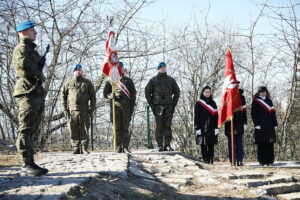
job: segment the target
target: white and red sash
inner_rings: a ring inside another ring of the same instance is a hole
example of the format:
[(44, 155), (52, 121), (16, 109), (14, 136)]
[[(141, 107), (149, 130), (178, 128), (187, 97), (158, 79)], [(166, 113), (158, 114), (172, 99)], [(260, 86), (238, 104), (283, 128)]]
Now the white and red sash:
[(204, 100), (200, 99), (196, 101), (198, 102), (196, 103), (198, 103), (208, 110), (212, 115), (213, 115), (217, 114), (218, 110), (213, 108), (211, 105), (207, 104)]
[(117, 84), (117, 85), (125, 94), (130, 100), (131, 96), (131, 95), (129, 91), (125, 85), (126, 84), (123, 84), (120, 80)]
[(241, 109), (243, 111), (247, 110), (247, 109), (246, 105), (243, 105)]
[(261, 105), (267, 112), (272, 113), (270, 112), (275, 111), (275, 108), (273, 106), (269, 106), (266, 102), (261, 99), (255, 99), (255, 101)]

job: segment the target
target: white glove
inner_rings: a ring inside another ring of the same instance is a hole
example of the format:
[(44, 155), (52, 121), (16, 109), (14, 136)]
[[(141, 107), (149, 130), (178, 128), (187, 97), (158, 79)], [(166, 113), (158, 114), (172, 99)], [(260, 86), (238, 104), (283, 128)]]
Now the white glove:
[(216, 135), (220, 134), (219, 133), (219, 129), (214, 129), (215, 136)]
[(277, 129), (279, 127), (276, 126), (273, 128)]
[(260, 126), (256, 126), (255, 129), (261, 129), (261, 127)]
[(201, 129), (197, 130), (196, 131), (196, 135), (201, 135)]
[(247, 129), (247, 125), (245, 123), (244, 125), (244, 131), (248, 130)]

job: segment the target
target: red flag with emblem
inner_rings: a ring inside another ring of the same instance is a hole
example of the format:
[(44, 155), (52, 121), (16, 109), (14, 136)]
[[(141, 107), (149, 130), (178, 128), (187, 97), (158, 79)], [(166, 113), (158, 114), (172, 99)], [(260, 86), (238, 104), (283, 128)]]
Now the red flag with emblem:
[(115, 47), (115, 38), (114, 40), (115, 33), (112, 31), (110, 31), (107, 39), (105, 47), (106, 47), (106, 52), (104, 62), (102, 66), (102, 74), (103, 72), (106, 76), (110, 77), (112, 67), (115, 65), (117, 65), (120, 77), (122, 73), (122, 70), (119, 64), (118, 54)]
[(227, 121), (231, 119), (232, 119), (234, 112), (240, 110), (242, 105), (242, 104), (238, 87), (238, 85), (234, 69), (230, 48), (228, 48), (226, 56), (226, 66), (224, 78), (223, 92), (222, 97), (222, 102), (219, 114), (218, 125), (220, 127)]

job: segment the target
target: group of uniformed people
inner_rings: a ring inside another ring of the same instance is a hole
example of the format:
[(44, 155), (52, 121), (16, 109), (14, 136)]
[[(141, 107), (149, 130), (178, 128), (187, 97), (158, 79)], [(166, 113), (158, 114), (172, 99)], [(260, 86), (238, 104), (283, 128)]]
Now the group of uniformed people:
[[(255, 142), (257, 145), (257, 152), (258, 160), (261, 165), (272, 165), (274, 162), (274, 144), (276, 141), (276, 137), (275, 130), (278, 125), (275, 110), (269, 93), (267, 87), (261, 85), (254, 97), (251, 108), (251, 116), (254, 124)], [(216, 104), (212, 97), (210, 86), (205, 86), (201, 92), (200, 99), (196, 102), (194, 111), (195, 115), (194, 120), (196, 132), (196, 143), (200, 145), (202, 154), (203, 161), (207, 163), (213, 164), (214, 156), (214, 146), (218, 141), (218, 136), (219, 132), (217, 122), (218, 124), (218, 112)], [(228, 140), (228, 154), (230, 163), (234, 162), (238, 166), (243, 166), (244, 151), (243, 148), (243, 135), (247, 128), (247, 121), (246, 100), (243, 94), (245, 92), (241, 89), (239, 89), (240, 96), (242, 104), (242, 108), (234, 113), (233, 117), (234, 157), (234, 161), (232, 161), (231, 122), (225, 122), (225, 134)]]
[[(13, 54), (13, 62), (16, 73), (17, 81), (15, 87), (14, 93), (18, 106), (19, 112), (18, 116), (19, 126), (19, 132), (16, 144), (18, 150), (22, 158), (22, 173), (25, 175), (32, 175), (37, 176), (45, 174), (49, 171), (37, 165), (34, 161), (34, 152), (33, 148), (34, 138), (38, 131), (44, 109), (45, 93), (42, 84), (45, 80), (41, 64), (42, 58), (35, 49), (36, 32), (34, 28), (36, 24), (32, 21), (27, 21), (17, 25), (17, 31), (21, 42), (15, 48)], [(96, 103), (96, 97), (93, 84), (83, 76), (84, 72), (83, 68), (81, 64), (76, 64), (73, 69), (73, 77), (64, 84), (61, 93), (61, 98), (62, 108), (67, 119), (68, 128), (71, 136), (71, 143), (74, 154), (89, 153), (88, 148), (89, 140), (88, 131), (90, 124), (90, 118), (95, 109)], [(166, 74), (166, 64), (162, 61), (158, 66), (159, 73), (149, 81), (145, 91), (147, 100), (152, 109), (156, 119), (156, 137), (159, 148), (159, 151), (173, 151), (170, 145), (172, 139), (171, 126), (172, 117), (181, 92), (175, 80)], [(105, 98), (111, 100), (111, 122), (112, 120), (112, 99), (115, 99), (116, 134), (117, 153), (121, 153), (125, 152), (130, 153), (129, 147), (130, 135), (128, 130), (132, 115), (134, 111), (136, 96), (136, 90), (133, 81), (124, 74), (123, 62), (118, 62), (122, 70), (120, 81), (120, 85), (113, 93), (111, 83), (108, 81), (105, 85), (103, 94)]]
[[(35, 24), (32, 20), (22, 23), (17, 26), (17, 31), (21, 42), (16, 46), (13, 52), (13, 62), (17, 79), (13, 96), (14, 96), (18, 105), (19, 113), (18, 112), (19, 132), (16, 144), (18, 150), (22, 158), (22, 173), (25, 175), (32, 175), (37, 176), (45, 174), (49, 171), (37, 165), (34, 161), (34, 155), (33, 144), (35, 135), (38, 131), (44, 109), (45, 93), (42, 85), (45, 80), (41, 66), (42, 58), (35, 49), (36, 32), (34, 28)], [(84, 72), (81, 64), (76, 64), (73, 69), (73, 77), (64, 84), (61, 93), (62, 108), (68, 121), (68, 126), (71, 136), (73, 152), (75, 154), (88, 153), (88, 146), (89, 142), (88, 131), (90, 123), (90, 118), (95, 110), (96, 104), (96, 97), (93, 84), (87, 79), (83, 77)], [(154, 114), (156, 122), (156, 128), (155, 135), (159, 151), (174, 151), (170, 145), (172, 138), (172, 134), (171, 127), (173, 115), (180, 96), (180, 90), (175, 80), (167, 74), (167, 68), (166, 63), (160, 62), (157, 68), (159, 73), (149, 81), (145, 89), (145, 97)], [(105, 85), (103, 93), (104, 97), (110, 100), (112, 108), (112, 99), (115, 99), (116, 121), (116, 134), (117, 152), (121, 153), (125, 152), (130, 153), (129, 147), (130, 135), (128, 130), (129, 126), (136, 102), (136, 90), (133, 81), (124, 75), (124, 65), (121, 61), (119, 64), (122, 70), (120, 82), (120, 86), (113, 93), (111, 83), (108, 81)], [(266, 88), (261, 88), (255, 97), (252, 107), (252, 116), (255, 126), (255, 138), (258, 145), (259, 160), (261, 164), (271, 164), (274, 160), (274, 155), (270, 159), (266, 159), (264, 154), (272, 155), (273, 148), (272, 143), (276, 141), (274, 127), (277, 126), (276, 117), (268, 92)], [(195, 123), (197, 144), (201, 145), (202, 155), (205, 162), (213, 164), (214, 146), (217, 142), (217, 136), (219, 132), (217, 125), (217, 121), (218, 115), (216, 103), (212, 100), (211, 90), (208, 86), (202, 89), (201, 95), (195, 106)], [(242, 135), (246, 129), (247, 119), (245, 110), (235, 113), (235, 134), (237, 157), (238, 165), (242, 165), (243, 154), (242, 145)], [(228, 137), (228, 142), (230, 139), (230, 126), (225, 125), (225, 132)], [(241, 97), (243, 104), (245, 108), (245, 98), (241, 93)], [(111, 108), (111, 122), (112, 120), (112, 110)], [(228, 143), (230, 149), (230, 142)]]

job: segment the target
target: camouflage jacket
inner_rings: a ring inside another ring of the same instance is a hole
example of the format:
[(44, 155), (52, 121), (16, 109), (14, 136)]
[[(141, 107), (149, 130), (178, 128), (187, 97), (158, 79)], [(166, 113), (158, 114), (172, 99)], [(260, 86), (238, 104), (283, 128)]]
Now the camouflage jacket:
[(158, 73), (158, 75), (152, 78), (148, 83), (145, 89), (145, 95), (148, 103), (151, 107), (154, 105), (167, 105), (171, 104), (174, 108), (176, 106), (180, 95), (180, 90), (176, 82), (173, 78), (169, 76), (165, 73)]
[[(123, 75), (120, 81), (125, 85), (127, 89), (130, 93), (130, 98), (118, 87), (116, 87), (115, 98), (115, 106), (128, 107), (132, 115), (134, 107), (135, 106), (136, 96), (136, 90), (133, 82), (132, 79), (129, 78)], [(107, 81), (104, 87), (103, 96), (108, 99), (112, 92), (112, 87), (110, 82), (108, 81)]]
[(62, 89), (61, 100), (64, 112), (65, 111), (70, 111), (75, 110), (80, 111), (84, 110), (92, 112), (95, 110), (96, 99), (94, 87), (92, 83), (87, 79), (81, 76), (78, 77), (74, 76), (72, 78), (65, 83)]
[(13, 62), (16, 75), (18, 79), (16, 83), (14, 92), (13, 97), (17, 97), (28, 94), (35, 91), (41, 96), (44, 92), (41, 84), (44, 80), (43, 74), (39, 68), (40, 60), (41, 62), (41, 57), (35, 49), (37, 45), (32, 41), (26, 38), (21, 37), (20, 42), (15, 48), (13, 52)]

